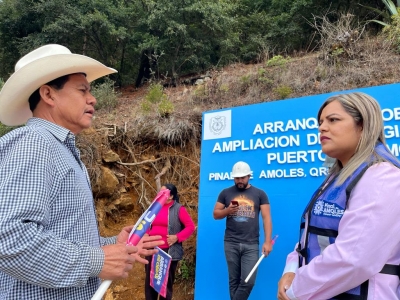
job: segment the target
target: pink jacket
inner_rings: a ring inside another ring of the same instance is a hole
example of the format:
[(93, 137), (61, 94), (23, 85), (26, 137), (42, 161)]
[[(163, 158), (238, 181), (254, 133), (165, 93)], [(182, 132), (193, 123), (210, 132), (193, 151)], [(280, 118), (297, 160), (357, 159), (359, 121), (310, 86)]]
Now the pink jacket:
[[(161, 235), (164, 244), (158, 247), (163, 249), (168, 248), (167, 238), (168, 232), (168, 227), (169, 209), (175, 201), (171, 201), (170, 203), (164, 205), (159, 212), (153, 222), (150, 229), (146, 232), (151, 236), (156, 235)], [(194, 231), (195, 230), (195, 226), (191, 218), (186, 209), (182, 206), (179, 211), (179, 218), (181, 222), (184, 226), (183, 230), (177, 234), (176, 234), (178, 238), (178, 242), (182, 242), (189, 238)]]
[(393, 300), (400, 299), (400, 282), (398, 276), (379, 273), (385, 264), (400, 265), (400, 170), (388, 163), (380, 163), (369, 168), (353, 190), (349, 199), (348, 206), (339, 224), (339, 234), (335, 243), (326, 247), (323, 253), (312, 260), (308, 265), (298, 268), (298, 256), (296, 250), (288, 255), (284, 272), (295, 272), (296, 274), (291, 286), (286, 292), (289, 299), (307, 300), (305, 299), (316, 300), (329, 299), (356, 286), (369, 279), (368, 300)]

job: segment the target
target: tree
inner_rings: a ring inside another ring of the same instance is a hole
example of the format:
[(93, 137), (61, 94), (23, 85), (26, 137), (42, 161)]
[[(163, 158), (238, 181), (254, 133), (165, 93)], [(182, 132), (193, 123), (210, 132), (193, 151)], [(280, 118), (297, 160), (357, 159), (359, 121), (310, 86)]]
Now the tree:
[[(129, 37), (128, 29), (131, 16), (123, 1), (81, 0), (54, 0), (48, 1), (6, 0), (0, 4), (0, 43), (4, 59), (14, 63), (24, 54), (44, 44), (57, 43), (67, 46), (72, 52), (84, 54), (99, 60), (107, 65), (120, 69), (123, 62), (123, 52)], [(2, 73), (10, 72), (10, 66), (6, 65)]]
[[(142, 1), (143, 17), (139, 22), (139, 27), (143, 34), (138, 46), (142, 53), (141, 60), (145, 62), (144, 65), (156, 67), (155, 73), (159, 72), (166, 76), (177, 78), (180, 74), (205, 69), (218, 62), (225, 54), (226, 58), (231, 57), (229, 53), (232, 36), (232, 28), (235, 21), (231, 14), (234, 6), (229, 1), (197, 0), (186, 0), (182, 1), (172, 0)], [(140, 84), (141, 80), (139, 77), (136, 83)]]
[[(0, 2), (0, 77), (6, 78), (12, 73), (15, 62), (23, 55), (43, 44), (58, 43), (66, 46), (73, 52), (87, 55), (119, 70), (118, 74), (111, 76), (121, 85), (130, 84), (136, 80), (137, 86), (150, 77), (176, 79), (182, 75), (194, 72), (199, 72), (234, 61), (252, 62), (259, 59), (263, 52), (274, 52), (274, 54), (307, 48), (314, 39), (313, 29), (309, 24), (314, 15), (325, 15), (328, 10), (339, 10), (339, 12), (350, 12), (354, 10), (359, 18), (364, 18), (372, 12), (354, 1), (345, 0), (147, 0), (4, 0)], [(382, 9), (383, 3), (379, 0), (360, 0), (362, 5)]]

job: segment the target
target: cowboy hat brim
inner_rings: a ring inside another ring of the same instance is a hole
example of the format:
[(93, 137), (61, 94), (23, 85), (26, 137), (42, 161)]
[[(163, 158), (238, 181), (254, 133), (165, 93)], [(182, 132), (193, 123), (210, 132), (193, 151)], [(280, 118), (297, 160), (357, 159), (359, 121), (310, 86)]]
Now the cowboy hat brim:
[[(9, 126), (18, 126), (26, 123), (28, 119), (32, 117), (32, 113), (30, 110), (28, 100), (31, 95), (35, 91), (41, 86), (61, 76), (77, 73), (85, 73), (88, 83), (103, 76), (118, 72), (115, 69), (107, 67), (101, 63), (89, 57), (77, 54), (57, 54), (35, 60), (16, 71), (6, 82), (0, 92), (0, 122)], [(30, 80), (31, 76), (35, 79)]]

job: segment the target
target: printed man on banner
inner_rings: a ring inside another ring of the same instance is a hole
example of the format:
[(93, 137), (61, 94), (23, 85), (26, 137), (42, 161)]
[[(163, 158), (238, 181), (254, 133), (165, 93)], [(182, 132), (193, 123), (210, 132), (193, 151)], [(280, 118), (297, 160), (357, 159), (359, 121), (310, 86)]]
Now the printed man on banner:
[(235, 185), (225, 189), (219, 194), (217, 202), (214, 209), (213, 215), (215, 219), (221, 219), (226, 218), (226, 227), (224, 241), (225, 254), (228, 266), (230, 295), (231, 300), (245, 300), (249, 297), (255, 283), (256, 271), (247, 283), (244, 281), (258, 260), (259, 256), (259, 212), (261, 211), (263, 221), (264, 233), (264, 242), (262, 246), (262, 252), (267, 257), (272, 250), (272, 244), (271, 240), (272, 224), (270, 213), (270, 207), (268, 197), (264, 191), (249, 184), (252, 171), (247, 163), (240, 161), (233, 166), (232, 174)]

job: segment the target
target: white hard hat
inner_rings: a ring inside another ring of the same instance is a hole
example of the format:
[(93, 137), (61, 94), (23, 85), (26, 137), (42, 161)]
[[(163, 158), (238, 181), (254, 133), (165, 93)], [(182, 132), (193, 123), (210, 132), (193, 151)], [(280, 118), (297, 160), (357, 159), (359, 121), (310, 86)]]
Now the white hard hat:
[(236, 163), (235, 164), (232, 169), (232, 175), (234, 178), (239, 177), (243, 177), (249, 175), (251, 175), (252, 171), (251, 172), (250, 167), (246, 162), (240, 161)]

